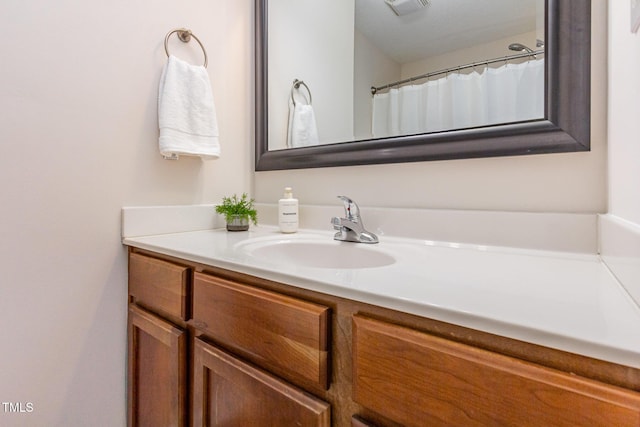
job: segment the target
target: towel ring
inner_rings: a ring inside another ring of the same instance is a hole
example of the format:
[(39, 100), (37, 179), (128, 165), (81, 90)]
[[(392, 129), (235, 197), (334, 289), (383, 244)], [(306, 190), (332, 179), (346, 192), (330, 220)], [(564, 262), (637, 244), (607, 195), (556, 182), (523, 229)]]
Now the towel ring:
[(204, 56), (204, 67), (206, 68), (208, 64), (208, 60), (207, 53), (203, 45), (199, 39), (188, 29), (182, 28), (178, 28), (180, 29), (175, 29), (169, 32), (166, 36), (164, 42), (164, 46), (167, 57), (169, 57), (168, 42), (169, 38), (173, 33), (177, 33), (178, 37), (182, 42), (187, 43), (191, 40), (191, 36), (195, 39), (200, 46), (203, 52)]
[(291, 99), (294, 105), (296, 104), (294, 97), (294, 89), (297, 90), (300, 88), (300, 85), (303, 85), (306, 89), (309, 95), (309, 105), (313, 104), (312, 103), (312, 96), (309, 87), (302, 80), (294, 79), (291, 91)]

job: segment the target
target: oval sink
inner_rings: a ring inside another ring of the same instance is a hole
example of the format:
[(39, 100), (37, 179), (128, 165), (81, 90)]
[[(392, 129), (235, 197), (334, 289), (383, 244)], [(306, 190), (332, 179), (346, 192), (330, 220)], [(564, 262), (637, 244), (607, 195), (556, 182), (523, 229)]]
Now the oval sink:
[(296, 265), (315, 268), (344, 269), (355, 269), (380, 267), (392, 264), (396, 262), (395, 258), (371, 245), (330, 240), (326, 241), (313, 239), (307, 240), (300, 239), (290, 240), (281, 238), (276, 240), (253, 242), (245, 242), (237, 247), (251, 256), (261, 260), (279, 264)]

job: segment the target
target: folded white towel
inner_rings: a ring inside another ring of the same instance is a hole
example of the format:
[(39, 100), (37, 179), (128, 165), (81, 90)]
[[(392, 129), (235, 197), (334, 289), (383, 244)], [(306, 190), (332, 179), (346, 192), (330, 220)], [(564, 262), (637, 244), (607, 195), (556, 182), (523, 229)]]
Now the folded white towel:
[(288, 141), (288, 147), (292, 148), (310, 146), (319, 144), (319, 140), (316, 123), (314, 111), (311, 105), (303, 104), (300, 102), (293, 103), (290, 98), (289, 103)]
[(220, 147), (218, 137), (218, 130), (215, 106), (208, 73), (204, 67), (191, 65), (171, 55), (163, 69), (159, 85), (158, 104), (158, 114), (160, 135), (159, 140), (160, 153), (166, 158), (177, 159), (179, 155), (188, 155), (199, 156), (205, 159), (214, 159), (220, 157)]

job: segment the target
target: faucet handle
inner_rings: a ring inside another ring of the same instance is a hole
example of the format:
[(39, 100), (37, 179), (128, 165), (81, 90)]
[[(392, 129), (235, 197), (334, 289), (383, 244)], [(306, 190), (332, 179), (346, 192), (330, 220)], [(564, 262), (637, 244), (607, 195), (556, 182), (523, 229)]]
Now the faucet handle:
[(342, 225), (339, 217), (332, 217), (331, 222), (331, 223), (333, 226), (334, 230), (341, 230)]
[(350, 198), (342, 195), (336, 196), (343, 201), (345, 212), (345, 217), (351, 221), (358, 222), (360, 218), (359, 209), (356, 203)]

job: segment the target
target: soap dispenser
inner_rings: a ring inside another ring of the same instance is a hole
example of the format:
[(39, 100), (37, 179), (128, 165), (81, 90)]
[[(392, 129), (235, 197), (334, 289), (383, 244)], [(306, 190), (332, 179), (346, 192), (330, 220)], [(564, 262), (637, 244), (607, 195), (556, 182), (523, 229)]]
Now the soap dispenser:
[(292, 188), (287, 186), (284, 190), (284, 197), (278, 201), (278, 221), (281, 233), (295, 233), (298, 229), (299, 220), (298, 219), (298, 200), (293, 197)]

